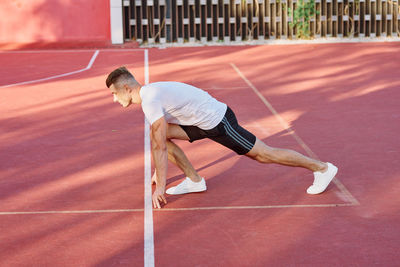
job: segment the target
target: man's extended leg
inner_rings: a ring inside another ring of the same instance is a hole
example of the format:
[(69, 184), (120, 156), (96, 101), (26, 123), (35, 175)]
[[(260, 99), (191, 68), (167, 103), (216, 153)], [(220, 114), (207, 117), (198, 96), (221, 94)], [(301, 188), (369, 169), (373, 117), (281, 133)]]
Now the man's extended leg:
[(327, 168), (327, 164), (322, 162), (305, 156), (295, 151), (287, 149), (283, 149), (270, 147), (257, 138), (254, 147), (245, 155), (256, 160), (262, 163), (275, 163), (283, 165), (291, 166), (300, 167), (306, 168), (314, 172), (324, 172)]
[(314, 183), (307, 190), (307, 194), (318, 194), (323, 192), (327, 187), (338, 171), (337, 167), (330, 163), (324, 163), (320, 161), (307, 157), (299, 153), (292, 150), (268, 147), (265, 143), (256, 138), (256, 142), (254, 146), (246, 155), (262, 163), (275, 163), (283, 165), (301, 167), (306, 168), (314, 172)]

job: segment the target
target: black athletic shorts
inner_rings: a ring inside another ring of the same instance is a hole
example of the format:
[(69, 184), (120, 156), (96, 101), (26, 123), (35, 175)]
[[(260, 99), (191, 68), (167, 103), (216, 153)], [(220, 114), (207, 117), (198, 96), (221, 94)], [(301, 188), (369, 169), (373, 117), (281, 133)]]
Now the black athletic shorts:
[(235, 115), (231, 109), (227, 106), (227, 110), (221, 122), (215, 127), (209, 130), (203, 130), (196, 126), (186, 126), (180, 125), (189, 137), (189, 142), (191, 142), (202, 139), (207, 138), (211, 139), (236, 152), (237, 154), (242, 155), (248, 153), (253, 147), (257, 138), (251, 133), (245, 129), (241, 127), (238, 123)]

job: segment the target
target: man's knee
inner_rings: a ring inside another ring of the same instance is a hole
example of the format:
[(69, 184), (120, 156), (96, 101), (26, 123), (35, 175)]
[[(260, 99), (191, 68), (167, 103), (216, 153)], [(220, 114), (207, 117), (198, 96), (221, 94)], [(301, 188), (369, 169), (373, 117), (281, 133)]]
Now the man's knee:
[(261, 163), (274, 163), (275, 161), (275, 149), (271, 147), (265, 145), (254, 151), (250, 154), (246, 155), (257, 161)]
[(256, 139), (256, 141), (251, 151), (250, 151), (245, 155), (247, 156), (262, 163), (272, 163), (273, 161), (274, 148), (267, 146), (265, 143), (258, 139)]
[(255, 160), (256, 160), (261, 163), (272, 163), (274, 162), (273, 158), (273, 152), (271, 151), (261, 151), (256, 155)]

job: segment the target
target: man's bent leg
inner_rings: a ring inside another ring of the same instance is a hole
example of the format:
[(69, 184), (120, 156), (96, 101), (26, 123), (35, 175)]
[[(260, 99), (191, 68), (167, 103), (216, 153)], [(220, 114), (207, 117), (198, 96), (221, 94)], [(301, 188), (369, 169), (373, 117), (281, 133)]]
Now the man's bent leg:
[(283, 165), (290, 166), (301, 167), (306, 168), (314, 172), (324, 172), (327, 168), (327, 164), (322, 162), (305, 156), (295, 151), (287, 149), (273, 148), (266, 145), (265, 143), (258, 139), (257, 138), (254, 147), (245, 155), (262, 163), (275, 163)]
[(172, 124), (168, 124), (167, 135), (167, 143), (168, 159), (182, 170), (186, 176), (190, 178), (194, 182), (198, 182), (202, 180), (202, 179), (192, 165), (184, 153), (181, 148), (171, 141), (171, 139), (185, 140), (189, 140), (189, 138), (184, 130), (178, 125)]
[(175, 163), (185, 174), (188, 178), (184, 179), (181, 183), (176, 186), (171, 187), (166, 190), (166, 193), (172, 195), (183, 194), (195, 192), (201, 192), (207, 190), (206, 184), (204, 179), (200, 177), (184, 153), (171, 139), (189, 140), (189, 138), (185, 131), (178, 125), (169, 124), (167, 132), (167, 144), (168, 156), (171, 162)]
[(190, 178), (193, 182), (200, 182), (202, 179), (192, 165), (180, 147), (170, 140), (167, 140), (168, 159), (182, 170), (186, 176)]

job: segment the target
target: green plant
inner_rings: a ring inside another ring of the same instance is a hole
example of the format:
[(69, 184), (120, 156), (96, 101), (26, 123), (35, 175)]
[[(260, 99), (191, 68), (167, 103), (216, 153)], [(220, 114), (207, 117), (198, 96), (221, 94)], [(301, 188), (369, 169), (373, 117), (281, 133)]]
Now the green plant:
[[(297, 0), (296, 5), (297, 3), (296, 7), (293, 12), (293, 22), (290, 22), (289, 25), (292, 28), (296, 27), (296, 37), (299, 38), (306, 39), (310, 39), (311, 32), (310, 31), (310, 21), (312, 17), (316, 14), (320, 14), (318, 13), (320, 12), (315, 10), (315, 0)], [(289, 17), (292, 13), (292, 11), (290, 7), (288, 10)]]

